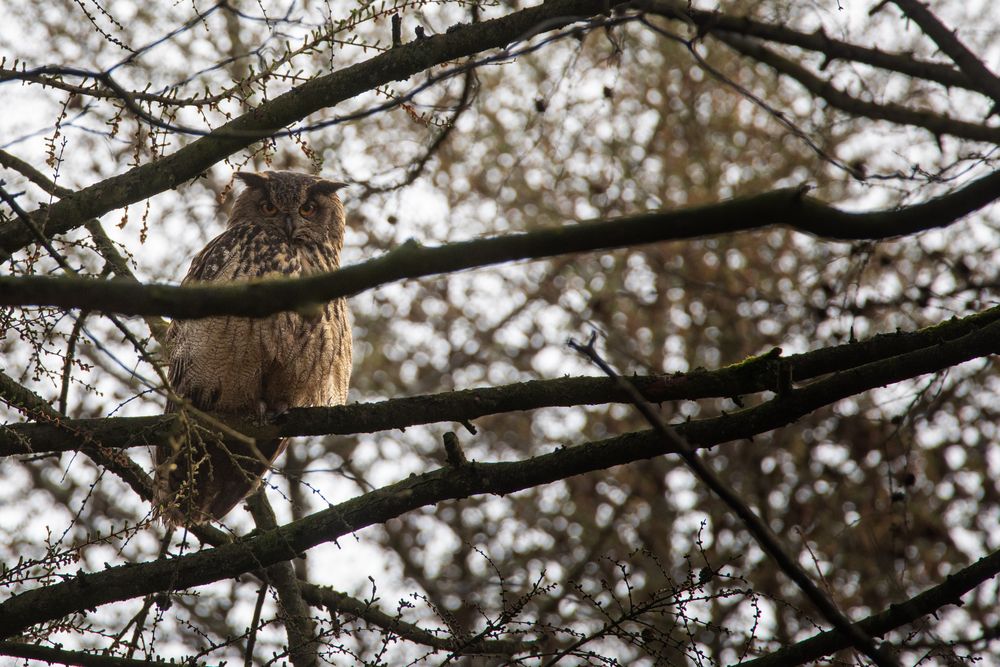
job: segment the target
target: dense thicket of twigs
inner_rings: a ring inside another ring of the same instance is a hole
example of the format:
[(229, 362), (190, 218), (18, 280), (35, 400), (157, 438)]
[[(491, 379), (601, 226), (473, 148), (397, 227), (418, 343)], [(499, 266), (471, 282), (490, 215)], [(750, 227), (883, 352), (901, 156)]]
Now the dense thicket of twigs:
[[(0, 35), (13, 49), (0, 64), (0, 258), (0, 417), (0, 654), (28, 663), (139, 666), (177, 658), (199, 664), (802, 664), (818, 660), (886, 665), (957, 664), (996, 655), (1000, 520), (996, 354), (1000, 349), (997, 127), (999, 16), (960, 2), (724, 3), (721, 11), (674, 0), (613, 1), (324, 3), (67, 3), (11, 8)], [(350, 406), (293, 410), (270, 423), (233, 424), (254, 438), (296, 437), (258, 494), (217, 524), (166, 532), (151, 508), (151, 445), (214, 426), (195, 414), (162, 415), (168, 389), (162, 364), (166, 319), (225, 313), (261, 316), (350, 294), (356, 345)], [(222, 228), (238, 168), (309, 170), (350, 182), (346, 269), (316, 278), (205, 288), (175, 287), (192, 255)]]

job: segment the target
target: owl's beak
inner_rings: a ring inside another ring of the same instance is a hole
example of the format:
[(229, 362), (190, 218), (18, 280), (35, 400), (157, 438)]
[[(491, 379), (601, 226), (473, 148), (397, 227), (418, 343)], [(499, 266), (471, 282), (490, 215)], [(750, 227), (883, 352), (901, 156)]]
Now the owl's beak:
[(286, 215), (284, 219), (285, 227), (288, 238), (291, 239), (294, 237), (294, 233), (296, 228), (296, 221), (295, 216), (291, 215)]

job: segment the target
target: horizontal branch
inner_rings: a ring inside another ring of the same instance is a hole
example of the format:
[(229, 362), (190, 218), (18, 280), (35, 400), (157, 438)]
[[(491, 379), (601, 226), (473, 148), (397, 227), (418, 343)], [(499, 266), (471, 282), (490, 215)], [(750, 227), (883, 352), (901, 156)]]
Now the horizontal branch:
[[(488, 415), (545, 408), (629, 402), (629, 396), (610, 379), (595, 377), (574, 377), (509, 384), (505, 386), (474, 389), (340, 406), (292, 409), (267, 426), (253, 426), (243, 431), (259, 439), (313, 435), (369, 433), (440, 422), (467, 422)], [(881, 334), (869, 339), (785, 357), (766, 355), (716, 370), (698, 370), (683, 374), (629, 378), (647, 400), (655, 402), (741, 396), (777, 389), (779, 369), (793, 382), (802, 382), (929, 347), (964, 336), (1000, 320), (1000, 306), (977, 314), (952, 320), (916, 331)], [(157, 415), (145, 417), (62, 419), (57, 422), (34, 421), (0, 427), (0, 456), (29, 453), (35, 454), (79, 449), (84, 442), (95, 441), (106, 447), (122, 448), (158, 445), (173, 434), (174, 416)]]
[[(230, 121), (211, 133), (155, 161), (142, 165), (71, 194), (49, 207), (32, 212), (33, 217), (49, 236), (65, 233), (81, 225), (87, 220), (150, 197), (196, 177), (224, 158), (313, 114), (383, 85), (402, 80), (442, 64), (529, 38), (539, 33), (552, 31), (587, 17), (605, 12), (617, 2), (605, 0), (548, 0), (543, 4), (487, 21), (461, 25), (445, 33), (401, 45), (362, 62), (310, 80)], [(35, 241), (19, 224), (0, 224), (0, 251), (10, 254)]]
[(195, 285), (138, 284), (119, 280), (102, 280), (60, 276), (34, 276), (0, 277), (0, 305), (75, 308), (132, 315), (166, 315), (177, 318), (197, 318), (223, 314), (261, 317), (281, 311), (311, 309), (318, 304), (394, 282), (520, 260), (539, 259), (580, 252), (611, 249), (760, 229), (778, 225), (832, 240), (888, 239), (949, 225), (1000, 197), (1000, 171), (993, 172), (939, 198), (907, 207), (860, 213), (844, 211), (806, 196), (806, 187), (784, 189), (676, 211), (660, 211), (606, 220), (591, 221), (535, 231), (429, 247), (425, 247), (412, 240), (377, 258), (332, 272), (307, 277), (260, 280), (215, 286)]
[[(479, 494), (507, 494), (582, 474), (671, 453), (673, 448), (654, 432), (642, 432), (557, 450), (516, 462), (470, 463), (437, 469), (373, 491), (271, 531), (184, 556), (110, 568), (98, 573), (79, 572), (61, 583), (25, 591), (0, 603), (0, 637), (10, 637), (37, 623), (158, 591), (190, 588), (233, 577), (297, 556), (307, 549), (426, 506)], [(761, 405), (711, 419), (677, 425), (676, 431), (694, 446), (701, 447), (742, 439), (791, 423), (817, 409), (868, 390), (935, 371), (997, 351), (1000, 346), (1000, 322), (994, 322), (971, 333), (933, 346), (837, 373), (799, 389), (790, 390)]]
[[(40, 661), (49, 664), (57, 664), (72, 665), (82, 667), (180, 667), (179, 663), (162, 661), (150, 661), (113, 656), (109, 655), (66, 650), (37, 645), (14, 642), (0, 642), (0, 655)], [(207, 664), (202, 661), (185, 661), (181, 663), (186, 667), (194, 667)]]

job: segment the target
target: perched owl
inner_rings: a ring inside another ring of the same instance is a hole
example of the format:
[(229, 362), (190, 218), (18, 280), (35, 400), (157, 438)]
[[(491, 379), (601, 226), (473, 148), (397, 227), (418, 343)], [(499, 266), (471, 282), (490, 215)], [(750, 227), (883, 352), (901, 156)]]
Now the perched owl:
[[(257, 419), (296, 407), (336, 405), (346, 401), (352, 358), (352, 339), (345, 299), (336, 299), (314, 314), (284, 312), (262, 319), (223, 316), (172, 322), (167, 337), (169, 377), (173, 390), (199, 410), (222, 418)], [(306, 275), (338, 269), (345, 230), (345, 210), (336, 192), (343, 184), (300, 173), (276, 171), (235, 174), (247, 186), (236, 200), (226, 231), (211, 241), (194, 259), (183, 283), (236, 281), (270, 277)], [(163, 518), (170, 524), (195, 523), (221, 518), (254, 489), (263, 473), (284, 449), (285, 441), (256, 442), (256, 448), (236, 439), (195, 432), (156, 449), (156, 472), (158, 500)], [(171, 403), (168, 413), (181, 409)]]

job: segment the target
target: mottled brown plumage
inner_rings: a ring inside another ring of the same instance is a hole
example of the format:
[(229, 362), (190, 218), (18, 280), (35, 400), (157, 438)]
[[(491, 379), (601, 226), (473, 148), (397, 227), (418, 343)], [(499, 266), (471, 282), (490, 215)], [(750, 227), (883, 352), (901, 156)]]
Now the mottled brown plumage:
[[(343, 404), (346, 399), (351, 368), (352, 340), (345, 299), (337, 299), (313, 315), (284, 312), (261, 320), (226, 316), (173, 322), (168, 333), (169, 375), (173, 390), (197, 409), (227, 419), (253, 420), (291, 408)], [(338, 268), (345, 229), (344, 208), (336, 192), (343, 184), (296, 172), (237, 173), (247, 186), (237, 199), (226, 231), (214, 239), (195, 257), (183, 283), (236, 281), (278, 276), (300, 276)], [(254, 488), (262, 474), (284, 449), (285, 441), (256, 442), (256, 449), (233, 438), (199, 437), (193, 432), (157, 449), (156, 474), (161, 514), (169, 523), (200, 522), (224, 516)], [(167, 411), (183, 409), (171, 403)]]

